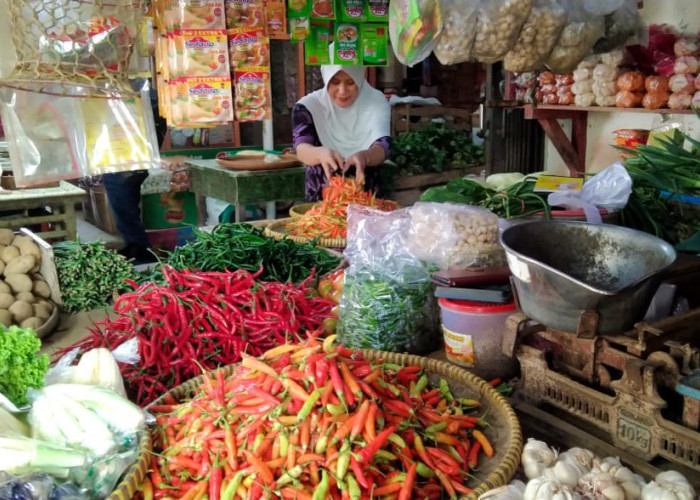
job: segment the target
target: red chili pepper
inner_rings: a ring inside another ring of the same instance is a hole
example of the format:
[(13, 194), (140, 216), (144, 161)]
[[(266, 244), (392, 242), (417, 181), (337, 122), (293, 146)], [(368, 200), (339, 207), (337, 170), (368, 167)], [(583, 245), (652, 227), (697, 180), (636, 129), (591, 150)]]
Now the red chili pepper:
[(223, 480), (223, 471), (221, 467), (215, 466), (212, 470), (210, 475), (209, 482), (209, 500), (219, 500), (220, 496), (222, 480)]
[(469, 451), (468, 460), (469, 467), (472, 469), (476, 468), (478, 460), (478, 454), (481, 448), (481, 444), (476, 440), (472, 445)]
[(358, 461), (356, 460), (354, 455), (351, 455), (350, 461), (352, 470), (355, 477), (360, 486), (365, 489), (369, 489), (371, 487), (371, 483), (364, 473)]
[(396, 426), (390, 426), (379, 433), (374, 440), (365, 447), (360, 453), (363, 464), (371, 461), (375, 454), (388, 440), (389, 436), (395, 432), (397, 428)]

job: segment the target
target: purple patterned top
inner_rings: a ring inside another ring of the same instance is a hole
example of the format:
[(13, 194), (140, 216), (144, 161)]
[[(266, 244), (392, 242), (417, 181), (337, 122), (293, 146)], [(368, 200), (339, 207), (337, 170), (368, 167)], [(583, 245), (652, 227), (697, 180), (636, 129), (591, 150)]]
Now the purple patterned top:
[[(322, 146), (318, 137), (312, 115), (304, 105), (296, 104), (292, 110), (293, 142), (295, 148), (300, 144), (309, 144), (316, 147)], [(326, 183), (325, 175), (321, 165), (307, 166), (306, 171), (305, 194), (306, 201), (311, 202), (322, 200), (322, 190)], [(376, 191), (378, 180), (378, 168), (368, 168), (365, 172), (365, 189), (372, 191)], [(390, 137), (386, 136), (380, 138), (372, 144), (380, 145), (385, 151), (387, 159), (389, 158), (390, 148)]]

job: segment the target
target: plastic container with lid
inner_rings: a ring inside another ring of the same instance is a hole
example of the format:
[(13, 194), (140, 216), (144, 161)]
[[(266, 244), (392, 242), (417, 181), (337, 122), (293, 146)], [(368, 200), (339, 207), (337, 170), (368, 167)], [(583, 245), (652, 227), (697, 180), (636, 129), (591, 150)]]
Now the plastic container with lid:
[(439, 298), (441, 313), (441, 323), (447, 359), (454, 363), (465, 367), (486, 380), (511, 377), (517, 373), (518, 365), (517, 361), (502, 354), (502, 344), (507, 317), (516, 310), (515, 302), (500, 304)]

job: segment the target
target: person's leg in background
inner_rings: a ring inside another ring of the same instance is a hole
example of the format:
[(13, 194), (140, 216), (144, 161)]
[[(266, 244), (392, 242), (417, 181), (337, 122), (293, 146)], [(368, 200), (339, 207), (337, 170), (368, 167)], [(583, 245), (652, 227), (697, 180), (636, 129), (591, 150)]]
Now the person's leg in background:
[(117, 228), (125, 244), (124, 248), (119, 252), (128, 258), (133, 258), (136, 264), (156, 261), (154, 255), (149, 251), (150, 245), (141, 217), (140, 205), (141, 199), (140, 189), (141, 185), (148, 175), (148, 171), (135, 171), (131, 172), (123, 172), (103, 175), (102, 179), (109, 202), (110, 207)]

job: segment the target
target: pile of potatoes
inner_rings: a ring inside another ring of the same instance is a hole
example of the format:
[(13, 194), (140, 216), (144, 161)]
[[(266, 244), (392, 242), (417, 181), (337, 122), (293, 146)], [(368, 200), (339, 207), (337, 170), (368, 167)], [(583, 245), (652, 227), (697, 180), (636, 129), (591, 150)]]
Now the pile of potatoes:
[(29, 328), (36, 330), (46, 323), (56, 306), (50, 299), (51, 292), (48, 284), (38, 272), (41, 264), (41, 251), (37, 244), (28, 236), (13, 233), (12, 230), (0, 228), (0, 324), (5, 326), (18, 325), (23, 328)]

